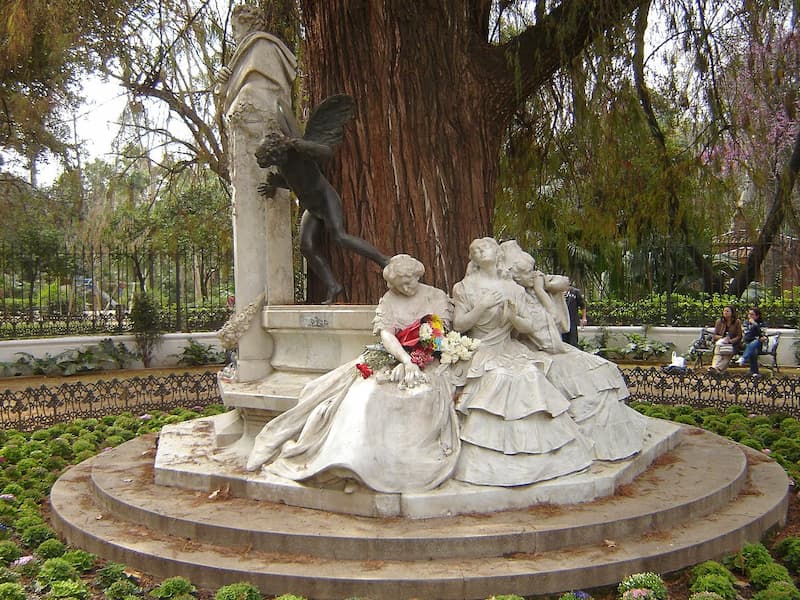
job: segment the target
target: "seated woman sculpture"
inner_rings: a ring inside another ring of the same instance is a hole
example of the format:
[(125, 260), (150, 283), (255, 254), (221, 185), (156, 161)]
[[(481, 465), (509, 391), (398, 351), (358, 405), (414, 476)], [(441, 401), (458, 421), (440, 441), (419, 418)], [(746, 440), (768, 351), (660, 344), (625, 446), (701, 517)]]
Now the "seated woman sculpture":
[[(515, 281), (526, 289), (529, 310), (535, 317), (535, 325), (532, 331), (518, 337), (532, 352), (534, 357), (545, 364), (547, 378), (570, 402), (569, 412), (583, 434), (594, 443), (594, 459), (605, 460), (617, 460), (630, 457), (642, 449), (647, 421), (642, 415), (624, 404), (629, 395), (626, 384), (617, 366), (608, 360), (566, 344), (558, 351), (553, 351), (552, 332), (555, 327), (555, 319), (550, 311), (556, 311), (556, 318), (562, 314), (557, 307), (557, 301), (545, 293), (546, 276), (536, 269), (535, 260), (520, 248), (515, 240), (501, 244), (503, 266)], [(570, 281), (565, 278), (567, 287)]]
[[(444, 327), (452, 321), (452, 303), (443, 291), (420, 282), (425, 269), (421, 263), (408, 255), (401, 254), (391, 258), (383, 271), (389, 289), (379, 302), (374, 320), (374, 333), (380, 337), (382, 345), (308, 383), (302, 391), (297, 405), (268, 423), (257, 436), (246, 466), (251, 471), (266, 465), (269, 472), (294, 480), (342, 486), (348, 492), (354, 480), (376, 491), (389, 493), (430, 490), (450, 477), (459, 454), (458, 425), (453, 403), (454, 385), (449, 376), (449, 365), (442, 365), (428, 352), (409, 353), (395, 334), (406, 332), (405, 343), (415, 345), (408, 338), (414, 331), (419, 339), (423, 328), (419, 319), (427, 317)], [(384, 359), (369, 366), (369, 352), (380, 354)]]
[(499, 246), (492, 237), (473, 240), (470, 246), (470, 261), (464, 279), (454, 286), (453, 297), (455, 305), (454, 328), (482, 341), (471, 361), (457, 407), (461, 415), (461, 453), (453, 477), (461, 481), (481, 485), (511, 486), (524, 485), (580, 471), (590, 465), (593, 459), (592, 444), (581, 433), (569, 413), (570, 403), (545, 377), (543, 361), (537, 359), (527, 347), (512, 337), (512, 333), (529, 334), (533, 329), (524, 289), (498, 270)]

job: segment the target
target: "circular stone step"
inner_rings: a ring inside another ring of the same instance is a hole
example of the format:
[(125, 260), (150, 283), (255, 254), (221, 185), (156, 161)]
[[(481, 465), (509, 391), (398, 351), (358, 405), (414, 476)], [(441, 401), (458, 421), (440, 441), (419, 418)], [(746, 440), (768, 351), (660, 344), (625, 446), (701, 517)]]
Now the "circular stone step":
[(562, 507), (547, 505), (484, 515), (468, 515), (424, 520), (356, 517), (227, 496), (223, 490), (210, 500), (208, 493), (168, 488), (153, 484), (154, 436), (141, 437), (69, 469), (53, 486), (51, 501), (54, 526), (74, 545), (158, 576), (184, 575), (197, 585), (212, 587), (248, 580), (270, 595), (290, 592), (319, 600), (363, 596), (374, 598), (485, 598), (495, 593), (542, 594), (613, 584), (629, 573), (648, 569), (665, 573), (737, 550), (744, 542), (758, 540), (767, 529), (786, 522), (788, 479), (781, 467), (761, 454), (699, 429), (687, 428), (681, 445), (612, 497), (579, 505)]

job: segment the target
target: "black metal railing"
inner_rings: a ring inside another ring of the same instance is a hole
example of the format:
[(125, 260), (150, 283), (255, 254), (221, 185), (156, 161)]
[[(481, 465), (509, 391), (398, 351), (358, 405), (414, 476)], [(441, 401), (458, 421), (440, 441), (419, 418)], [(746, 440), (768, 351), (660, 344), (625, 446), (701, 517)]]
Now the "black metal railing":
[(732, 406), (742, 406), (749, 412), (760, 414), (785, 413), (791, 416), (800, 417), (800, 378), (784, 376), (753, 378), (746, 375), (734, 374), (715, 375), (699, 370), (688, 370), (681, 372), (667, 372), (658, 367), (636, 368), (622, 370), (629, 389), (631, 400), (653, 404), (686, 405), (695, 408), (712, 408), (724, 410)]
[(180, 407), (201, 409), (222, 401), (216, 380), (216, 372), (206, 371), (197, 373), (172, 374), (160, 377), (152, 376), (123, 379), (99, 380), (93, 383), (78, 382), (49, 386), (44, 385), (18, 390), (0, 390), (0, 424), (3, 428), (30, 431), (81, 418), (96, 418), (128, 412), (138, 415), (145, 412), (158, 410), (169, 411)]
[[(38, 386), (16, 391), (6, 390), (0, 393), (0, 424), (3, 428), (29, 431), (80, 418), (95, 418), (127, 412), (137, 414), (157, 410), (169, 411), (179, 407), (201, 408), (222, 402), (216, 380), (216, 372), (172, 374), (164, 377), (149, 376), (142, 378), (100, 380), (93, 383), (66, 383), (56, 386)], [(743, 406), (750, 412), (758, 414), (782, 413), (800, 418), (800, 378), (776, 376), (754, 380), (744, 375), (733, 374), (718, 376), (690, 370), (680, 373), (668, 373), (658, 367), (636, 368), (622, 370), (633, 401), (656, 404), (685, 405), (697, 408), (714, 408), (723, 411), (732, 406)]]
[(135, 292), (144, 288), (159, 306), (164, 331), (186, 331), (213, 330), (220, 327), (230, 315), (234, 291), (232, 255), (229, 248), (191, 248), (180, 253), (168, 254), (152, 251), (137, 255), (119, 249), (77, 245), (63, 249), (48, 257), (30, 257), (7, 245), (0, 243), (0, 339), (122, 333), (130, 330), (129, 312)]

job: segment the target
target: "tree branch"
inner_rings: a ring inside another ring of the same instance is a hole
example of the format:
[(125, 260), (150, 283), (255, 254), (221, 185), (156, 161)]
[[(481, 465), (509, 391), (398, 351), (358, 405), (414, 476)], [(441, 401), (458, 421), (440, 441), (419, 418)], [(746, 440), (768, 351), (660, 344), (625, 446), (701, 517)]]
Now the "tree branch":
[(565, 0), (534, 25), (506, 43), (492, 50), (493, 56), (489, 60), (495, 75), (487, 74), (490, 78), (504, 80), (502, 94), (496, 94), (503, 104), (497, 110), (503, 114), (510, 114), (530, 96), (560, 68), (565, 66), (610, 27), (617, 24), (643, 2), (643, 0)]
[(769, 207), (765, 221), (752, 250), (749, 254), (744, 268), (737, 272), (729, 286), (729, 294), (741, 295), (747, 288), (750, 282), (755, 280), (759, 269), (779, 232), (791, 204), (792, 194), (800, 169), (800, 127), (796, 134), (791, 157), (778, 178), (775, 193)]

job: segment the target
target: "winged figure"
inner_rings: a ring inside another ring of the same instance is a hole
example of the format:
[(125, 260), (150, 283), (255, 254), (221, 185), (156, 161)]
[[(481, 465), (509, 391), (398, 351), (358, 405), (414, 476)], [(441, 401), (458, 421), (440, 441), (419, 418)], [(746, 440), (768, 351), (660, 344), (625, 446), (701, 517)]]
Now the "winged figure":
[(330, 304), (345, 290), (335, 278), (327, 260), (320, 251), (318, 238), (323, 230), (327, 231), (330, 241), (338, 246), (349, 249), (373, 261), (384, 268), (389, 260), (370, 243), (345, 231), (341, 198), (322, 173), (321, 166), (333, 153), (342, 140), (344, 126), (354, 115), (354, 101), (349, 95), (334, 95), (327, 98), (315, 108), (302, 134), (290, 108), (278, 100), (279, 130), (265, 135), (255, 154), (259, 166), (266, 169), (274, 166), (274, 171), (268, 175), (266, 183), (259, 186), (259, 192), (268, 197), (273, 196), (276, 187), (286, 188), (294, 192), (303, 211), (300, 227), (300, 248), (313, 274), (323, 282), (326, 292), (323, 303)]

